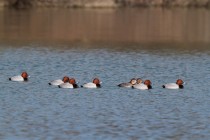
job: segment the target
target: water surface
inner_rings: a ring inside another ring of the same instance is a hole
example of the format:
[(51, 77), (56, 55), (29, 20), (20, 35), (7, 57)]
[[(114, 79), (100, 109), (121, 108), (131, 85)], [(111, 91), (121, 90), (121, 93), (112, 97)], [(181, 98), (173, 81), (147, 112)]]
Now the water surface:
[[(104, 47), (99, 49), (93, 48), (86, 48), (78, 46), (65, 46), (58, 48), (47, 46), (30, 45), (26, 46), (16, 47), (1, 45), (0, 60), (1, 65), (0, 72), (1, 73), (0, 80), (1, 89), (0, 96), (0, 138), (3, 139), (209, 139), (210, 121), (209, 105), (210, 101), (209, 82), (209, 68), (210, 50), (208, 49), (200, 53), (196, 49), (191, 51), (169, 50), (164, 49), (160, 50), (156, 50), (138, 49), (138, 46), (131, 46), (132, 50), (125, 49), (118, 47), (112, 49)], [(60, 78), (65, 75), (68, 75), (76, 78), (80, 85), (91, 80), (95, 75), (103, 81), (101, 89), (61, 89), (47, 85), (49, 81)], [(119, 88), (115, 85), (125, 81), (129, 81), (133, 77), (140, 77), (151, 80), (153, 84), (153, 89), (148, 91), (141, 91), (133, 89), (127, 89)], [(184, 90), (166, 90), (161, 88), (161, 85), (168, 82), (175, 82), (176, 78), (181, 78), (185, 80), (186, 84)], [(23, 83), (10, 82), (7, 78), (17, 74), (24, 70), (28, 71), (30, 76), (30, 81)]]

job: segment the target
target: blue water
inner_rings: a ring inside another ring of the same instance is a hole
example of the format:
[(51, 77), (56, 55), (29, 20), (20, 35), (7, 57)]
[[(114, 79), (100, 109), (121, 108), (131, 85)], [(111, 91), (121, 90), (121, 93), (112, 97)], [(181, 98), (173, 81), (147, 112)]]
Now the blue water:
[[(43, 140), (70, 139), (98, 139), (133, 139), (156, 139), (160, 140), (165, 139), (185, 139), (196, 140), (201, 139), (206, 140), (210, 139), (210, 87), (210, 70), (210, 51), (209, 47), (182, 47), (133, 45), (123, 46), (115, 45), (111, 46), (107, 45), (46, 45), (37, 44), (17, 45), (10, 45), (0, 44), (0, 51), (0, 139), (12, 140), (45, 139)], [(61, 78), (66, 75), (75, 78), (77, 82), (81, 85), (86, 82), (90, 82), (95, 77), (99, 77), (102, 82), (102, 88), (98, 89), (61, 89), (48, 85), (49, 81)], [(132, 89), (119, 88), (116, 85), (122, 82), (127, 82), (133, 77), (147, 79), (151, 79), (153, 88), (154, 89), (143, 91)], [(162, 89), (161, 85), (170, 82), (175, 82), (177, 78), (181, 78), (186, 82), (184, 89), (178, 90), (172, 90)], [(30, 76), (29, 82), (12, 82), (8, 80), (9, 77), (20, 74), (23, 71), (27, 71)]]

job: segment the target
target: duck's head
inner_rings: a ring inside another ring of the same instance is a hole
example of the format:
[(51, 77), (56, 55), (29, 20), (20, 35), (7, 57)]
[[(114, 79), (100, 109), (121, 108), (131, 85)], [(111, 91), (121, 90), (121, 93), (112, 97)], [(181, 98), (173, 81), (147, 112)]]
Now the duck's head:
[(144, 83), (145, 85), (150, 86), (152, 85), (150, 84), (152, 84), (150, 80), (145, 80)]
[(130, 81), (131, 84), (134, 85), (136, 84), (137, 80), (134, 78), (133, 77)]
[(25, 72), (22, 72), (21, 76), (25, 79), (29, 77), (28, 76), (27, 72), (23, 71)]
[(98, 78), (94, 78), (93, 81), (94, 84), (100, 84), (100, 80)]
[(65, 76), (64, 76), (62, 80), (64, 83), (68, 82), (69, 81), (69, 77)]
[(183, 85), (184, 82), (182, 81), (184, 80), (178, 79), (176, 82), (177, 85)]
[(73, 85), (76, 84), (76, 80), (74, 78), (70, 78), (69, 81), (69, 83)]
[(140, 78), (139, 77), (136, 81), (137, 84), (139, 84), (143, 83), (143, 80)]

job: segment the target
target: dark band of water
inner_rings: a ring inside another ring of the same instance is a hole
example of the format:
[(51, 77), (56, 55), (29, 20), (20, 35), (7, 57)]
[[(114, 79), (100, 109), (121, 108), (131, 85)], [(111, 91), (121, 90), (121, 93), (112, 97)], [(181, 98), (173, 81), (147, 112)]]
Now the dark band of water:
[(100, 43), (119, 43), (124, 44), (132, 43), (143, 44), (160, 43), (183, 44), (195, 43), (210, 44), (210, 11), (205, 9), (187, 9), (181, 8), (169, 9), (153, 8), (131, 9), (127, 9), (42, 9), (22, 10), (6, 9), (0, 12), (0, 42), (38, 42), (53, 43), (57, 42), (68, 43), (81, 43), (85, 44)]

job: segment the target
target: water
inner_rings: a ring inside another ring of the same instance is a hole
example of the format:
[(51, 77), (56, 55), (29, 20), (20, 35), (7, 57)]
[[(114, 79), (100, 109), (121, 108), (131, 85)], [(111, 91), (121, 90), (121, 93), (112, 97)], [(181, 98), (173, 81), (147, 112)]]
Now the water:
[[(103, 36), (96, 41), (90, 39), (86, 42), (77, 41), (75, 42), (67, 37), (63, 40), (57, 37), (53, 38), (42, 38), (35, 33), (29, 34), (25, 41), (25, 30), (22, 32), (22, 23), (14, 29), (11, 26), (3, 23), (5, 32), (0, 32), (1, 36), (0, 49), (0, 85), (1, 89), (0, 94), (0, 139), (12, 140), (43, 139), (49, 140), (53, 139), (153, 139), (190, 139), (194, 140), (201, 139), (208, 140), (210, 137), (210, 113), (209, 109), (210, 103), (209, 81), (210, 77), (209, 71), (210, 67), (209, 61), (210, 57), (209, 38), (201, 41), (195, 39), (196, 43), (185, 41), (166, 41), (158, 35), (160, 38), (151, 43), (146, 40), (128, 41), (123, 45), (115, 40), (121, 40), (124, 38), (119, 37), (113, 38), (107, 42), (103, 42)], [(101, 89), (60, 89), (47, 84), (52, 80), (61, 78), (65, 75), (73, 77), (81, 84), (91, 81), (95, 77), (99, 77), (103, 83)], [(122, 82), (128, 82), (132, 77), (147, 79), (151, 79), (153, 88), (148, 91), (143, 91), (132, 89), (119, 88), (116, 85)], [(181, 78), (186, 82), (184, 90), (172, 90), (162, 89), (161, 85), (170, 82), (175, 82), (176, 78)], [(8, 81), (8, 78), (22, 72), (27, 71), (30, 76), (29, 81), (21, 83)], [(13, 39), (14, 31), (20, 30), (19, 36)], [(46, 32), (37, 31), (44, 36)], [(16, 20), (11, 19), (9, 23)], [(197, 33), (197, 38), (201, 38)], [(203, 34), (208, 35), (207, 31)], [(203, 30), (197, 30), (199, 33)]]
[(183, 44), (192, 43), (205, 43), (210, 44), (210, 30), (210, 10), (202, 9), (187, 9), (179, 8), (165, 9), (157, 8), (111, 9), (99, 9), (43, 9), (21, 10), (17, 10), (7, 9), (0, 11), (0, 39), (5, 42), (13, 43), (32, 42), (44, 42), (61, 44), (62, 43), (82, 43), (86, 44), (105, 43), (103, 44), (112, 43), (130, 44), (137, 43), (135, 44), (144, 43), (179, 43)]
[[(64, 46), (60, 48), (33, 45), (18, 47), (13, 47), (1, 45), (0, 61), (1, 65), (0, 74), (1, 87), (0, 98), (0, 104), (1, 108), (0, 113), (0, 138), (3, 139), (150, 139), (209, 139), (209, 135), (210, 125), (209, 120), (210, 116), (209, 107), (210, 100), (209, 83), (209, 68), (210, 50), (208, 49), (204, 52), (191, 51), (167, 50), (150, 50), (138, 49), (137, 45), (129, 49), (120, 48), (115, 49), (105, 48), (86, 48), (78, 46)], [(95, 76), (99, 77), (103, 83), (101, 89), (61, 89), (49, 86), (48, 82), (61, 77), (67, 75), (76, 78), (80, 85), (91, 80)], [(127, 89), (119, 88), (115, 85), (128, 80), (133, 77), (141, 77), (151, 80), (153, 84), (153, 89), (149, 91), (141, 91), (133, 89)], [(167, 82), (174, 82), (178, 78), (183, 78), (186, 82), (185, 89), (181, 90), (166, 90), (161, 88), (161, 85)], [(29, 82), (24, 83), (9, 82), (8, 77), (18, 74), (24, 70), (28, 71), (30, 78)]]

